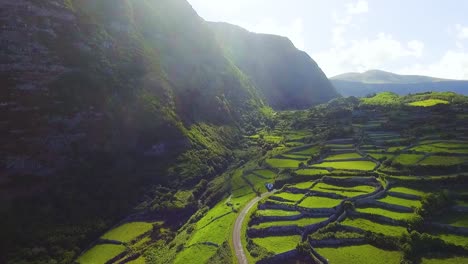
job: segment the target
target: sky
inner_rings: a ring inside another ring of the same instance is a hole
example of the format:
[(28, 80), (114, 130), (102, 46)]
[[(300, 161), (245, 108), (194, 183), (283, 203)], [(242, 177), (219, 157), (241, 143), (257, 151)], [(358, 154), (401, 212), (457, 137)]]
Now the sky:
[(468, 79), (468, 1), (461, 0), (258, 0), (187, 0), (202, 18), (209, 21), (222, 21), (241, 26), (252, 32), (274, 34), (289, 37), (296, 47), (307, 52), (319, 65), (328, 77), (348, 72), (362, 72), (373, 69), (378, 69), (403, 74), (413, 74), (452, 79)]

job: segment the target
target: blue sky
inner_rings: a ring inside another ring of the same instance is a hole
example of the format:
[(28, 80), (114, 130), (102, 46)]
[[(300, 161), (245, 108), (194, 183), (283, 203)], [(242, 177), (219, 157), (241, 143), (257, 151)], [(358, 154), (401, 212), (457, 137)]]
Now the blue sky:
[(223, 21), (238, 25), (254, 32), (275, 34), (289, 37), (298, 48), (307, 52), (321, 67), (329, 77), (346, 72), (361, 72), (371, 69), (379, 69), (404, 74), (416, 74), (455, 79), (468, 79), (468, 1), (459, 0), (310, 0), (188, 0), (201, 17), (209, 21)]

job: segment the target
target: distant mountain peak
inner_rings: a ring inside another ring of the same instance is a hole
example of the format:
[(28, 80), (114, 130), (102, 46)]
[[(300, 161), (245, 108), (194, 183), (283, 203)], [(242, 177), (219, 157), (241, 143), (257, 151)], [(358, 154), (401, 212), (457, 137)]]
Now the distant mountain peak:
[(358, 73), (354, 72), (341, 74), (331, 78), (333, 80), (337, 80), (353, 82), (358, 82), (370, 84), (400, 84), (423, 83), (428, 83), (444, 81), (448, 81), (449, 80), (438, 78), (425, 76), (413, 75), (401, 75), (389, 72), (376, 69), (372, 69), (362, 73)]

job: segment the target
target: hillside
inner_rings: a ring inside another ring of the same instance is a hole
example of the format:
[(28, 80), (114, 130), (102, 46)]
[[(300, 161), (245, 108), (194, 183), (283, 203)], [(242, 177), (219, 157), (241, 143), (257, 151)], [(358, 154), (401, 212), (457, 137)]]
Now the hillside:
[[(200, 17), (185, 0), (138, 1), (134, 0), (85, 0), (2, 1), (0, 10), (3, 29), (1, 46), (5, 58), (0, 69), (1, 82), (4, 88), (0, 93), (1, 127), (0, 153), (3, 158), (0, 173), (1, 202), (0, 231), (5, 237), (1, 242), (0, 263), (69, 263), (103, 231), (131, 213), (150, 215), (158, 220), (172, 220), (168, 229), (176, 229), (200, 206), (216, 202), (224, 193), (226, 183), (206, 184), (229, 167), (244, 163), (244, 157), (259, 152), (255, 147), (244, 150), (244, 136), (272, 122), (273, 112), (265, 98), (270, 98), (270, 93), (251, 80), (252, 74), (236, 65), (208, 24)], [(332, 98), (326, 96), (294, 104), (288, 96), (283, 100), (275, 95), (277, 106), (303, 108)], [(317, 79), (315, 84), (299, 78), (283, 80), (293, 85), (319, 90), (324, 80)], [(319, 66), (309, 67), (307, 58), (304, 70), (316, 70)], [(288, 45), (280, 45), (274, 50), (291, 49)]]
[(450, 91), (462, 94), (468, 94), (468, 81), (449, 80), (424, 76), (410, 75), (400, 75), (388, 72), (377, 70), (372, 70), (362, 73), (346, 73), (331, 78), (331, 81), (339, 93), (345, 96), (365, 96), (369, 94), (387, 91), (403, 95), (411, 93), (417, 93), (433, 91), (438, 92), (446, 92)]
[(240, 27), (224, 23), (209, 23), (210, 27), (214, 30), (221, 45), (226, 51), (227, 56), (250, 78), (268, 104), (275, 109), (304, 109), (316, 104), (325, 102), (339, 96), (334, 88), (315, 61), (304, 52), (297, 49), (289, 39), (273, 35), (252, 33)]

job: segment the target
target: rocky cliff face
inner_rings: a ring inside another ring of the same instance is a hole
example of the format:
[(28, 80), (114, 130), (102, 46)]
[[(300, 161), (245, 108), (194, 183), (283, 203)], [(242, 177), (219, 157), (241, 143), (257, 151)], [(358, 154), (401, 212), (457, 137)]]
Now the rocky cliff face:
[(267, 103), (276, 109), (303, 109), (308, 108), (315, 104), (326, 102), (339, 96), (330, 82), (314, 60), (310, 58), (308, 54), (295, 48), (291, 41), (286, 38), (278, 36), (252, 33), (236, 26), (224, 23), (210, 23), (210, 27), (214, 30), (221, 46), (225, 49), (229, 57), (254, 83)]

